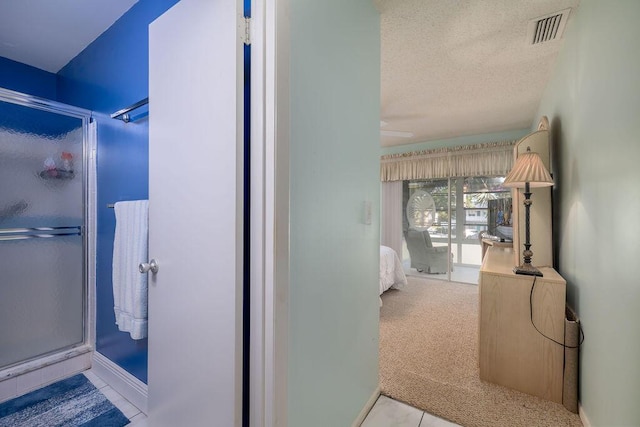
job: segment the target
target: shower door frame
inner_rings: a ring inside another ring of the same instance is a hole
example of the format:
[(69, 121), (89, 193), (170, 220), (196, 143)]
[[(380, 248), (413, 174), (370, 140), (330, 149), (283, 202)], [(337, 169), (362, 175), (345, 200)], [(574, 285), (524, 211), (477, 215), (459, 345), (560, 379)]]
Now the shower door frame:
[(96, 269), (95, 260), (95, 252), (96, 244), (95, 233), (96, 215), (95, 208), (96, 188), (96, 173), (95, 158), (97, 137), (96, 126), (92, 111), (39, 97), (3, 88), (0, 88), (0, 101), (80, 119), (82, 123), (83, 134), (82, 151), (82, 164), (83, 168), (82, 185), (83, 214), (82, 227), (83, 268), (82, 273), (82, 319), (83, 337), (82, 342), (68, 347), (35, 356), (5, 367), (0, 367), (1, 378), (8, 378), (35, 370), (44, 365), (49, 365), (93, 350), (95, 337), (95, 300), (94, 302)]

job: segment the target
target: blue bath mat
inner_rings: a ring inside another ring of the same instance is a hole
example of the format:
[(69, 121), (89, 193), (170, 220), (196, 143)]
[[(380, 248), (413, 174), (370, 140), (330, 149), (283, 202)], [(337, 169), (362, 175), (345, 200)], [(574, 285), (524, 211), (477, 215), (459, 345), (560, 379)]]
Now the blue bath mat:
[(81, 373), (70, 378), (63, 380), (0, 404), (0, 427), (59, 427), (66, 426), (101, 427), (122, 427), (129, 424), (129, 420)]

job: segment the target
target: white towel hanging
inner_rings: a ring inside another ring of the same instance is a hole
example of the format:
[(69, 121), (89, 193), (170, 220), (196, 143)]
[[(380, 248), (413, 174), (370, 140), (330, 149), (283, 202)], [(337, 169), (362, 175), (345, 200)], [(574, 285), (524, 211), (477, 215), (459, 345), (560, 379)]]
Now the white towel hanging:
[(116, 202), (114, 206), (116, 221), (116, 227), (114, 239), (113, 264), (113, 286), (115, 321), (121, 331), (129, 332), (133, 340), (141, 339), (147, 337), (147, 274), (141, 274), (138, 269), (138, 265), (143, 262), (147, 262), (148, 252), (148, 200)]

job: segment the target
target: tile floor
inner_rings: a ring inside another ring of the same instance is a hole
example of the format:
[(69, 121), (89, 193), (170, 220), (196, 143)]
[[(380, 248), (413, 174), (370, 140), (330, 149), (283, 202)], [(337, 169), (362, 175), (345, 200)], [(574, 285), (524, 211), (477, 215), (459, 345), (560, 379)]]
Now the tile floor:
[[(408, 405), (385, 396), (381, 395), (360, 427), (460, 427), (459, 425), (440, 418)], [(92, 371), (88, 370), (83, 373), (93, 384), (97, 388), (132, 422), (127, 427), (147, 427), (147, 416), (109, 386)]]
[(108, 385), (94, 373), (90, 370), (82, 372), (91, 381), (93, 385), (103, 393), (109, 400), (115, 406), (130, 420), (128, 427), (147, 427), (147, 416)]
[(381, 395), (378, 399), (360, 427), (454, 427), (459, 425), (430, 414), (401, 402), (396, 401), (386, 396)]

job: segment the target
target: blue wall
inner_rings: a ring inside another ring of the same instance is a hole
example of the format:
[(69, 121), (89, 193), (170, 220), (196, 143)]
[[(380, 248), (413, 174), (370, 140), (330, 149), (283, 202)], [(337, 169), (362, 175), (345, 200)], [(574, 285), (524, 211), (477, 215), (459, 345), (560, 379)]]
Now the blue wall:
[(56, 100), (56, 84), (57, 78), (55, 74), (24, 64), (2, 57), (0, 57), (0, 87), (52, 100)]
[[(115, 324), (112, 288), (112, 258), (115, 223), (114, 210), (107, 208), (107, 204), (121, 200), (148, 199), (148, 122), (146, 118), (129, 123), (98, 116), (97, 192), (97, 281), (96, 346), (98, 351), (143, 381), (147, 382), (147, 339), (133, 341), (128, 333), (120, 332)], [(178, 0), (141, 0), (121, 18), (58, 73), (57, 85), (58, 101), (108, 114), (148, 97), (148, 24), (175, 4)]]

